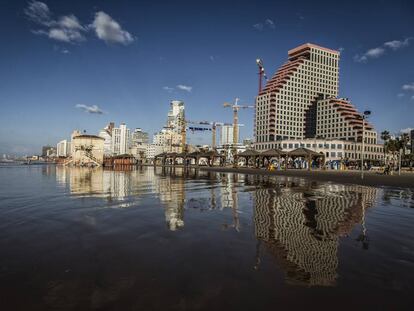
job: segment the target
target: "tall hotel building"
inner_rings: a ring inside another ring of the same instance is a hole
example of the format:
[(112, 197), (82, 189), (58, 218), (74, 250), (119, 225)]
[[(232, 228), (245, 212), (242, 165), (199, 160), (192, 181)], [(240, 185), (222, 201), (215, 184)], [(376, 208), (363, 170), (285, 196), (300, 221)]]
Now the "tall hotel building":
[[(334, 50), (307, 43), (288, 51), (288, 61), (281, 66), (257, 96), (256, 101), (255, 126), (255, 149), (261, 151), (273, 148), (281, 148), (285, 145), (304, 147), (310, 138), (315, 142), (309, 146), (319, 145), (316, 139), (323, 140), (326, 146), (326, 140), (339, 140), (349, 142), (342, 144), (341, 157), (346, 157), (352, 160), (358, 160), (358, 148), (357, 143), (362, 141), (362, 120), (361, 115), (348, 99), (338, 98), (339, 90), (339, 52)], [(366, 146), (366, 150), (379, 155), (372, 155), (372, 160), (379, 160), (382, 153), (381, 146), (377, 144), (377, 135), (372, 125), (365, 121), (365, 142), (373, 146)]]

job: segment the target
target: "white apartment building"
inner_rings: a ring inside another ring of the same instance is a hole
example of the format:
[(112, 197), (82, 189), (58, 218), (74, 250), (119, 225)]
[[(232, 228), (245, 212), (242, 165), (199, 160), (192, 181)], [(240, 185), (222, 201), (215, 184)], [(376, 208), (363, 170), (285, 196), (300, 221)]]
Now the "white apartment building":
[(146, 145), (146, 155), (147, 159), (154, 159), (155, 156), (161, 153), (163, 153), (163, 147), (155, 144), (150, 144)]
[(183, 101), (173, 100), (170, 104), (170, 109), (168, 113), (167, 125), (167, 129), (168, 128), (177, 133), (181, 133), (183, 129), (183, 126), (185, 126), (185, 108), (184, 103)]
[(61, 140), (57, 145), (56, 152), (58, 157), (66, 157), (70, 156), (71, 152), (71, 143), (66, 140)]
[(106, 127), (99, 132), (98, 136), (104, 138), (104, 154), (105, 156), (109, 156), (112, 155), (112, 131), (114, 127), (114, 123), (112, 122), (110, 122)]
[(255, 141), (257, 145), (284, 139), (301, 139), (305, 137), (305, 112), (314, 101), (321, 95), (338, 97), (339, 87), (339, 52), (312, 44), (308, 43), (288, 51), (288, 61), (282, 65), (258, 95), (256, 99), (255, 128)]
[(112, 130), (112, 140), (111, 147), (112, 155), (118, 155), (127, 154), (129, 153), (130, 143), (130, 130), (126, 127), (125, 123), (121, 123), (121, 124), (118, 129), (114, 127)]
[[(167, 152), (176, 152), (178, 153), (183, 151), (183, 137), (182, 135), (185, 130), (185, 109), (184, 102), (175, 100), (170, 102), (170, 109), (168, 113), (166, 126), (160, 131), (154, 135), (153, 140), (153, 145), (158, 147), (157, 151), (162, 150), (158, 153)], [(150, 146), (148, 156), (152, 154), (152, 149), (154, 148)]]
[(233, 125), (223, 125), (221, 128), (220, 140), (220, 144), (223, 146), (224, 145), (233, 144)]

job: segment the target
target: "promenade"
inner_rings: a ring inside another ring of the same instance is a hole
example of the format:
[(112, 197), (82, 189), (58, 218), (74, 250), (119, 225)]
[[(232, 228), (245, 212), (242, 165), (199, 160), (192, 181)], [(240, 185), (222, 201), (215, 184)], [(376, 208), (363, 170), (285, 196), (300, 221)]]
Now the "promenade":
[(381, 173), (368, 171), (364, 172), (364, 179), (361, 179), (361, 172), (356, 170), (348, 171), (326, 170), (311, 170), (313, 171), (294, 169), (270, 171), (264, 169), (244, 168), (220, 167), (208, 167), (202, 166), (199, 170), (219, 172), (227, 172), (243, 174), (264, 175), (301, 177), (316, 181), (330, 182), (352, 184), (381, 187), (383, 186), (388, 187), (410, 188), (414, 189), (414, 173), (401, 173), (400, 177), (397, 172), (393, 175), (382, 175)]

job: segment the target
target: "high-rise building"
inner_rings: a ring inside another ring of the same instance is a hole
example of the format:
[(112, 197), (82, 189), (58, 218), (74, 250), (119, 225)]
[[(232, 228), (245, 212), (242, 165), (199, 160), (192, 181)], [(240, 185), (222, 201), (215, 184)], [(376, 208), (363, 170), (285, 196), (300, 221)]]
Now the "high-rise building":
[(112, 130), (112, 141), (111, 146), (112, 154), (115, 155), (120, 155), (129, 153), (130, 143), (130, 130), (126, 127), (125, 123), (121, 123), (121, 124), (118, 129), (114, 127)]
[(98, 136), (104, 138), (104, 154), (105, 156), (112, 155), (112, 131), (115, 126), (113, 122), (110, 122), (106, 127), (99, 132)]
[(70, 155), (71, 149), (71, 143), (66, 140), (61, 140), (57, 145), (57, 149), (56, 147), (57, 152), (57, 156), (60, 157), (67, 157)]
[(170, 109), (168, 113), (167, 125), (167, 129), (168, 128), (177, 133), (181, 133), (185, 122), (185, 108), (184, 103), (183, 101), (173, 100), (170, 104)]
[(256, 98), (255, 139), (256, 143), (261, 143), (270, 142), (283, 139), (301, 139), (305, 137), (305, 112), (320, 95), (331, 96), (335, 97), (338, 96), (339, 84), (339, 52), (312, 44), (308, 43), (288, 51), (288, 61), (280, 67), (264, 88)]
[(185, 109), (184, 102), (175, 100), (170, 102), (170, 109), (168, 113), (166, 125), (163, 129), (154, 135), (153, 140), (153, 144), (158, 147), (160, 147), (156, 149), (162, 149), (162, 152), (183, 152), (184, 150), (182, 133), (185, 131)]
[(141, 128), (136, 128), (132, 134), (131, 137), (131, 144), (136, 146), (149, 144), (148, 143), (149, 141), (149, 135), (146, 131), (145, 133)]
[(224, 125), (221, 127), (220, 142), (221, 146), (233, 144), (233, 125)]
[[(363, 125), (361, 115), (349, 100), (340, 98), (328, 98), (318, 100), (313, 104), (317, 108), (313, 111), (317, 112), (312, 119), (314, 121), (314, 125), (310, 127), (311, 121), (306, 119), (307, 138), (321, 137), (331, 139), (338, 139), (352, 141), (362, 141), (362, 129), (364, 124), (364, 139), (367, 144), (377, 144), (377, 134), (372, 125), (365, 120)], [(310, 128), (315, 129), (313, 134)]]
[(334, 50), (307, 43), (288, 51), (288, 61), (279, 68), (256, 98), (256, 107), (254, 132), (255, 136), (254, 149), (263, 150), (277, 148), (288, 143), (297, 143), (301, 145), (312, 143), (304, 140), (316, 139), (342, 140), (346, 150), (351, 151), (343, 153), (349, 155), (349, 160), (358, 160), (361, 146), (354, 145), (362, 142), (363, 128), (364, 132), (365, 151), (370, 152), (368, 160), (382, 160), (381, 146), (377, 145), (377, 134), (372, 125), (363, 119), (362, 115), (348, 99), (338, 98), (339, 86), (339, 52)]

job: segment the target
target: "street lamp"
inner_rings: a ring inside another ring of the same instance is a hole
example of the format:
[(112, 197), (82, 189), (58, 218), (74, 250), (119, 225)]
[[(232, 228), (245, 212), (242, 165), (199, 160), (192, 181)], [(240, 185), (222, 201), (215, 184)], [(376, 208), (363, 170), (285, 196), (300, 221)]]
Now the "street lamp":
[(362, 136), (361, 161), (361, 179), (365, 178), (364, 177), (364, 157), (365, 139), (365, 121), (371, 113), (371, 111), (367, 110), (365, 112), (364, 110), (362, 117), (361, 115), (362, 121)]

